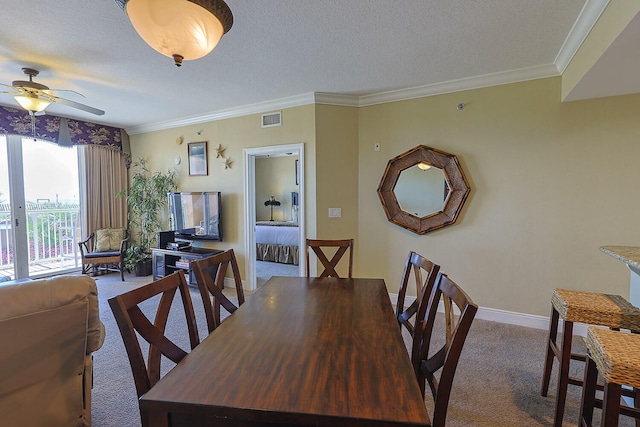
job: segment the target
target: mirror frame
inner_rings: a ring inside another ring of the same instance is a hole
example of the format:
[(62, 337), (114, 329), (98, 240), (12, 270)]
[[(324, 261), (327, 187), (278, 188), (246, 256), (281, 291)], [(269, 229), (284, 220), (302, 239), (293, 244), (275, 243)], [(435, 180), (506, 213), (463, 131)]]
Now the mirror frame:
[[(427, 233), (455, 223), (470, 192), (470, 187), (465, 177), (459, 162), (456, 156), (424, 145), (420, 145), (391, 159), (388, 163), (378, 188), (377, 192), (388, 220), (393, 223), (417, 234), (422, 235)], [(450, 190), (442, 209), (424, 217), (418, 217), (403, 210), (395, 196), (394, 189), (402, 171), (422, 162), (429, 164), (442, 170)]]

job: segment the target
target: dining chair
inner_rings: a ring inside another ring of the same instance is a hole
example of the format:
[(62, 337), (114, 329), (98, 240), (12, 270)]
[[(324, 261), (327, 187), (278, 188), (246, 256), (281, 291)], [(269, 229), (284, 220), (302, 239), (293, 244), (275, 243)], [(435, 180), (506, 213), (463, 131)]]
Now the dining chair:
[[(322, 264), (324, 269), (318, 278), (331, 277), (340, 277), (335, 269), (345, 253), (349, 249), (348, 270), (348, 278), (352, 278), (353, 254), (354, 239), (332, 240), (328, 240), (306, 239), (306, 275), (310, 278), (310, 271), (309, 254), (311, 249)], [(337, 248), (333, 254), (330, 261), (326, 253), (327, 249), (322, 248)]]
[[(191, 267), (194, 273), (203, 302), (209, 333), (213, 332), (217, 326), (221, 325), (221, 306), (230, 314), (236, 311), (239, 306), (245, 302), (242, 282), (236, 258), (232, 248), (226, 251), (191, 263)], [(238, 303), (237, 307), (223, 292), (224, 281), (229, 265), (231, 267)]]
[[(441, 267), (413, 251), (410, 251), (405, 263), (403, 275), (398, 294), (396, 306), (396, 316), (400, 327), (404, 326), (413, 337), (414, 331), (414, 324), (411, 320), (418, 310), (418, 306), (424, 294), (430, 295), (438, 273)], [(416, 299), (405, 308), (405, 301), (407, 289), (412, 276), (416, 291)]]
[[(419, 306), (412, 345), (411, 361), (424, 398), (427, 381), (429, 385), (434, 401), (434, 407), (432, 427), (444, 427), (453, 382), (456, 370), (464, 344), (478, 307), (462, 289), (446, 275), (440, 272), (437, 276), (434, 286), (430, 294), (425, 293)], [(444, 305), (444, 316), (436, 316), (441, 298)], [(455, 314), (457, 308), (459, 315)], [(440, 375), (436, 378), (438, 371)]]
[[(182, 270), (146, 285), (109, 299), (108, 301), (118, 326), (128, 355), (138, 398), (146, 393), (160, 380), (162, 355), (175, 363), (179, 363), (188, 353), (168, 338), (165, 334), (169, 315), (176, 292), (179, 289), (185, 314), (191, 350), (200, 343), (193, 306), (186, 279)], [(139, 305), (159, 295), (161, 296), (153, 322), (149, 319), (141, 309)], [(141, 411), (142, 425), (145, 427), (161, 425), (163, 420), (154, 420), (145, 412)], [(148, 359), (145, 361), (138, 337), (146, 341), (149, 345)]]

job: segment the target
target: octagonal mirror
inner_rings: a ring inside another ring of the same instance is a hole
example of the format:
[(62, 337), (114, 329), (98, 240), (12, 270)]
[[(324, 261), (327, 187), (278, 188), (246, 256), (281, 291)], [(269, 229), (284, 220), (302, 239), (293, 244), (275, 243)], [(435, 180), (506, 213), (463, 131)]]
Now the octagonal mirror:
[(402, 210), (411, 214), (417, 217), (426, 217), (443, 210), (444, 205), (448, 192), (448, 186), (442, 169), (437, 168), (424, 163), (420, 163), (416, 165), (401, 171), (400, 175), (394, 189), (394, 193)]
[(470, 189), (457, 158), (453, 155), (424, 145), (420, 145), (392, 159), (388, 163), (377, 191), (386, 215), (389, 221), (417, 234), (423, 234), (453, 224), (456, 220), (470, 191)]

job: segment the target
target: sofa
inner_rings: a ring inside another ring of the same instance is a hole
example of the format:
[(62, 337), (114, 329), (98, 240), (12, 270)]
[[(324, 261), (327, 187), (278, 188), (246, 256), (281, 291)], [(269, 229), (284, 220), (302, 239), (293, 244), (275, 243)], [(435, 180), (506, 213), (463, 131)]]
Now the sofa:
[(48, 426), (91, 426), (92, 352), (98, 350), (104, 342), (105, 330), (99, 316), (97, 288), (94, 280), (86, 276), (61, 276), (49, 279), (0, 283), (0, 426)]

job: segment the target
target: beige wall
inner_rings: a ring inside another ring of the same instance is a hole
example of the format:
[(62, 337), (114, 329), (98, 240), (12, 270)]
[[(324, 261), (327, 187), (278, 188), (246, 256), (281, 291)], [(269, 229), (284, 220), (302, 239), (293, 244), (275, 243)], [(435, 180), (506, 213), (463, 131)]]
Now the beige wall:
[[(278, 127), (261, 128), (261, 115), (257, 114), (236, 118), (135, 135), (131, 135), (131, 148), (133, 160), (144, 156), (149, 162), (149, 166), (154, 170), (165, 170), (174, 166), (179, 174), (178, 187), (180, 191), (221, 191), (223, 208), (223, 242), (208, 243), (204, 245), (224, 249), (233, 248), (236, 253), (243, 278), (245, 274), (244, 233), (244, 192), (243, 149), (297, 143), (305, 143), (307, 165), (315, 164), (314, 152), (315, 138), (314, 132), (315, 106), (310, 105), (282, 110), (283, 125)], [(208, 176), (188, 176), (187, 143), (208, 140), (208, 150), (209, 172)], [(216, 158), (216, 149), (220, 143), (225, 150), (223, 154), (232, 160), (231, 169), (224, 169), (224, 164), (221, 158)], [(315, 179), (313, 173), (305, 178), (308, 186), (315, 187)], [(181, 165), (175, 166), (174, 160), (176, 156), (181, 156)], [(183, 137), (184, 141), (181, 145), (176, 144), (177, 137)], [(313, 209), (316, 205), (312, 198), (309, 205)], [(315, 170), (315, 167), (308, 167), (307, 172)], [(315, 220), (312, 214), (310, 220)]]
[[(391, 292), (396, 292), (405, 257), (412, 249), (439, 263), (452, 279), (460, 283), (481, 307), (548, 316), (551, 288), (560, 287), (611, 292), (628, 296), (629, 274), (624, 264), (599, 252), (601, 245), (638, 245), (640, 241), (640, 199), (636, 196), (640, 173), (636, 163), (640, 156), (640, 94), (566, 103), (561, 103), (561, 77), (539, 80), (359, 108), (318, 105), (283, 110), (283, 127), (260, 129), (257, 115), (131, 137), (134, 156), (145, 155), (154, 167), (171, 167), (175, 156), (182, 155), (180, 190), (218, 190), (223, 191), (225, 242), (215, 246), (232, 247), (242, 255), (244, 250), (242, 148), (305, 142), (308, 237), (330, 238), (356, 237), (355, 275), (384, 278)], [(421, 237), (388, 222), (375, 192), (388, 160), (420, 143), (457, 155), (473, 190), (456, 224)], [(203, 178), (186, 176), (186, 145), (176, 146), (175, 139), (182, 134), (186, 141), (210, 140), (210, 175)], [(234, 162), (231, 170), (224, 170), (213, 149), (220, 142)], [(329, 207), (342, 207), (342, 218), (327, 218)], [(461, 101), (467, 105), (461, 112), (455, 108)], [(373, 151), (375, 142), (381, 143), (381, 152)], [(197, 137), (194, 132), (201, 129), (203, 136)]]
[[(359, 243), (357, 233), (360, 214), (358, 199), (359, 166), (358, 157), (358, 109), (353, 107), (318, 105), (316, 109), (316, 143), (317, 221), (317, 233), (306, 232), (308, 237), (322, 239), (355, 239), (354, 260), (354, 269), (357, 269), (358, 261)], [(341, 208), (341, 218), (328, 218), (328, 208)], [(346, 274), (348, 266), (342, 262), (337, 270), (339, 274)]]
[(299, 190), (295, 178), (295, 163), (299, 156), (283, 156), (281, 157), (273, 157), (257, 158), (255, 163), (256, 199), (256, 218), (258, 221), (270, 219), (271, 215), (270, 207), (263, 205), (265, 201), (269, 200), (272, 194), (275, 198), (282, 205), (273, 207), (273, 219), (276, 221), (291, 221), (292, 212), (291, 207), (291, 192), (298, 192)]
[[(628, 296), (629, 274), (624, 264), (599, 252), (601, 245), (638, 245), (640, 241), (640, 199), (637, 191), (640, 175), (637, 161), (640, 157), (640, 95), (615, 97), (568, 103), (560, 103), (560, 77), (360, 108), (359, 205), (359, 275), (384, 277), (390, 290), (396, 292), (404, 261), (409, 250), (415, 250), (439, 264), (446, 273), (466, 289), (480, 306), (516, 312), (548, 316), (552, 287), (563, 287), (611, 292)], [(388, 159), (421, 143), (457, 155), (473, 190), (456, 224), (420, 237), (388, 222), (375, 192)], [(373, 151), (374, 142), (381, 142), (381, 152)], [(460, 102), (467, 104), (462, 112), (455, 109)]]

